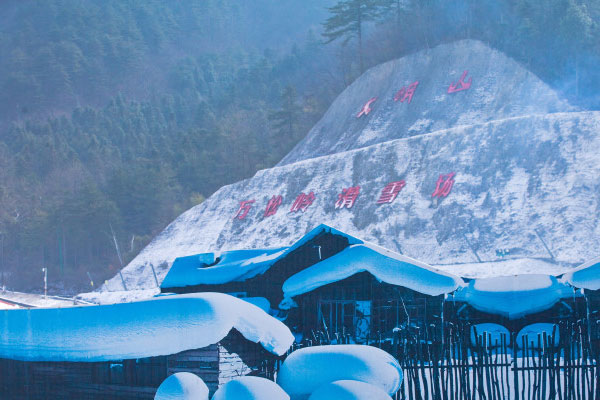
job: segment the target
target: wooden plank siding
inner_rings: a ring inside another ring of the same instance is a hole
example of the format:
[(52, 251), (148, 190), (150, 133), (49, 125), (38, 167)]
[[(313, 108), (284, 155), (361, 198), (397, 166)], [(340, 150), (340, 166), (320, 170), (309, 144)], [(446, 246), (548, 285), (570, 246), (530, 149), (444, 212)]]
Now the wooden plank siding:
[(207, 385), (212, 396), (219, 386), (236, 377), (249, 374), (267, 376), (264, 367), (265, 360), (276, 359), (259, 345), (249, 341), (234, 329), (222, 342), (202, 348), (190, 350), (171, 355), (129, 360), (119, 360), (104, 362), (28, 362), (4, 359), (0, 359), (0, 400), (39, 400), (52, 399), (103, 400), (107, 399), (124, 400), (153, 399), (158, 387), (169, 375), (179, 372), (191, 372), (200, 377)]

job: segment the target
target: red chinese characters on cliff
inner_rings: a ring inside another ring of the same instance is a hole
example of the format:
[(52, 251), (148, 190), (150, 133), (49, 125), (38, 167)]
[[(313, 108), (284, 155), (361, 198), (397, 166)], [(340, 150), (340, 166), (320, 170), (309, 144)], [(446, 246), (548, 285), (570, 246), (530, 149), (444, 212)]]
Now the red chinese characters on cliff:
[(400, 181), (391, 182), (386, 185), (382, 191), (377, 203), (378, 204), (392, 203), (403, 188), (405, 187), (406, 183), (403, 179)]
[(455, 172), (452, 172), (448, 174), (440, 174), (440, 175), (436, 183), (436, 188), (432, 195), (432, 198), (438, 197), (439, 199), (447, 197), (451, 191), (453, 186), (455, 182), (454, 180)]
[(299, 211), (305, 212), (308, 207), (312, 204), (316, 197), (313, 191), (308, 194), (300, 193), (291, 207), (290, 212), (295, 213)]
[(403, 87), (395, 94), (394, 99), (395, 102), (400, 101), (401, 103), (408, 102), (406, 103), (411, 103), (414, 94), (419, 83), (420, 82), (416, 81), (407, 87)]
[(339, 209), (346, 208), (350, 209), (354, 204), (360, 192), (360, 186), (354, 186), (356, 187), (344, 188), (342, 191), (342, 193), (338, 194), (338, 199), (335, 204), (335, 209)]
[(247, 201), (242, 201), (240, 202), (240, 206), (236, 215), (233, 219), (238, 219), (243, 220), (247, 215), (252, 207), (252, 204), (256, 201), (254, 200), (249, 200)]
[(268, 202), (264, 213), (264, 217), (268, 217), (274, 215), (277, 211), (282, 202), (282, 196), (280, 195), (275, 196), (275, 194)]
[(450, 94), (470, 89), (472, 82), (472, 77), (471, 79), (470, 77), (468, 81), (464, 81), (468, 73), (468, 70), (465, 70), (457, 83), (452, 83), (449, 87), (447, 92)]
[(377, 99), (377, 97), (370, 98), (367, 102), (361, 109), (356, 116), (356, 118), (359, 118), (363, 116), (363, 115), (367, 115), (372, 111), (371, 104), (375, 102)]

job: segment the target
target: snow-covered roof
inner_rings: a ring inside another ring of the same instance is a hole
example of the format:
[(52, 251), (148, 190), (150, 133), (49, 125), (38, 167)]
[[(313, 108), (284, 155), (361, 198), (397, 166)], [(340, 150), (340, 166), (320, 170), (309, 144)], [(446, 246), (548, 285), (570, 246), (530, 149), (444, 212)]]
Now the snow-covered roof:
[(288, 299), (311, 291), (322, 286), (345, 279), (360, 272), (367, 271), (380, 281), (394, 285), (406, 287), (424, 294), (435, 296), (452, 292), (464, 284), (462, 279), (451, 274), (436, 269), (424, 263), (368, 243), (351, 245), (337, 254), (293, 275), (284, 282), (283, 287), (284, 297)]
[(202, 348), (220, 341), (234, 328), (249, 340), (261, 344), (266, 350), (281, 355), (292, 345), (294, 337), (286, 326), (254, 305), (231, 296), (219, 293), (203, 293), (201, 294), (164, 296), (144, 301), (107, 305), (60, 308), (0, 311), (0, 358), (34, 361), (100, 361), (141, 358), (173, 354), (186, 350)]
[(345, 237), (350, 244), (356, 244), (363, 243), (363, 241), (329, 226), (321, 224), (303, 236), (291, 246), (272, 249), (237, 250), (224, 252), (218, 257), (213, 253), (207, 253), (177, 258), (162, 283), (160, 288), (167, 288), (203, 285), (220, 284), (245, 281), (264, 273), (277, 261), (284, 258), (291, 253), (311, 240), (322, 234), (327, 233)]
[(466, 302), (478, 310), (507, 317), (511, 319), (516, 319), (534, 313), (543, 311), (551, 307), (563, 298), (573, 296), (574, 292), (572, 288), (558, 281), (554, 276), (535, 274), (485, 278), (472, 280), (468, 285), (455, 293), (449, 300)]
[[(259, 249), (230, 251), (222, 253), (220, 257), (215, 257), (214, 253), (209, 253), (186, 257), (177, 258), (169, 272), (161, 284), (161, 288), (183, 287), (204, 284), (221, 284), (238, 281), (244, 281), (264, 273), (283, 254), (287, 247), (275, 249)], [(207, 266), (206, 260), (213, 260), (209, 263), (214, 263), (218, 258), (218, 263), (213, 266)]]
[(562, 280), (577, 288), (592, 290), (596, 290), (600, 289), (600, 258), (596, 258), (586, 263), (563, 275)]

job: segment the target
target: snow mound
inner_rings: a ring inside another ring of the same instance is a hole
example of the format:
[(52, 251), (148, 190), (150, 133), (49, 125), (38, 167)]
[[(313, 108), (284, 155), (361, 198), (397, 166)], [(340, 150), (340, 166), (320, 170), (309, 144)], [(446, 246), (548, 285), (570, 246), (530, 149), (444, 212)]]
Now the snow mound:
[(100, 361), (141, 358), (173, 354), (192, 349), (202, 348), (220, 341), (234, 328), (247, 339), (260, 344), (269, 351), (282, 356), (292, 344), (295, 339), (286, 326), (257, 307), (240, 299), (220, 293), (199, 293), (201, 294), (161, 296), (150, 300), (118, 304), (51, 309), (11, 310), (0, 311), (0, 358), (34, 361)]
[(397, 360), (385, 351), (375, 347), (360, 345), (330, 345), (304, 348), (295, 351), (288, 356), (281, 367), (277, 380), (279, 384), (290, 396), (292, 400), (306, 400), (318, 388), (322, 385), (341, 380), (354, 380), (375, 385), (391, 396), (399, 390), (403, 376), (400, 366)]
[(468, 286), (454, 293), (450, 300), (466, 302), (478, 310), (507, 317), (512, 320), (523, 316), (543, 311), (553, 306), (562, 298), (574, 295), (572, 288), (559, 282), (555, 277), (547, 275), (532, 274), (476, 279), (470, 281)]
[(346, 380), (340, 380), (322, 386), (310, 395), (309, 400), (393, 400), (385, 391), (374, 385), (358, 381)]
[(179, 372), (167, 377), (160, 385), (155, 395), (154, 400), (208, 400), (209, 396), (209, 390), (203, 380), (194, 374), (186, 372)]
[(75, 299), (77, 299), (92, 303), (104, 305), (109, 304), (122, 303), (149, 299), (159, 294), (160, 294), (160, 289), (155, 287), (151, 289), (132, 290), (124, 291), (98, 291), (78, 294)]
[(481, 342), (486, 346), (498, 346), (504, 343), (510, 345), (511, 334), (507, 328), (501, 325), (493, 323), (481, 323), (473, 326), (471, 330), (471, 342), (474, 347)]
[(345, 279), (360, 272), (367, 271), (380, 281), (395, 285), (406, 287), (421, 293), (435, 296), (452, 292), (464, 284), (462, 279), (453, 275), (433, 268), (423, 263), (371, 244), (366, 243), (350, 246), (339, 253), (303, 270), (287, 279), (283, 285), (284, 299), (283, 304), (288, 304), (290, 298), (309, 292), (319, 287)]
[(544, 346), (544, 334), (546, 334), (547, 339), (545, 340), (549, 341), (551, 336), (554, 334), (554, 345), (558, 345), (560, 338), (559, 329), (557, 325), (550, 323), (536, 323), (523, 327), (517, 335), (516, 339), (518, 348), (522, 348), (524, 343), (526, 342), (529, 348), (539, 348)]
[(217, 390), (211, 400), (289, 400), (290, 396), (284, 392), (284, 390), (274, 382), (264, 378), (249, 376), (244, 377), (240, 377), (226, 383)]

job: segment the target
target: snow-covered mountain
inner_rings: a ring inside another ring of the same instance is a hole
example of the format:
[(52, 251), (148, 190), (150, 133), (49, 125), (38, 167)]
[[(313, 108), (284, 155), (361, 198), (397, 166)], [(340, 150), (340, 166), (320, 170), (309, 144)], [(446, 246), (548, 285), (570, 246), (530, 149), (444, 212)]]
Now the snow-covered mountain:
[[(370, 69), (342, 93), (308, 135), (277, 167), (260, 171), (250, 179), (221, 188), (206, 201), (179, 216), (121, 271), (128, 290), (156, 287), (176, 257), (205, 252), (289, 245), (321, 222), (361, 238), (464, 276), (485, 276), (521, 272), (555, 273), (598, 255), (600, 247), (598, 220), (600, 213), (600, 112), (576, 111), (534, 75), (500, 53), (474, 41), (461, 41), (411, 55)], [(387, 183), (402, 181), (406, 183), (393, 202), (377, 204)], [(455, 173), (448, 197), (432, 197), (441, 174)], [(335, 206), (343, 189), (360, 186), (359, 193), (351, 208)], [(304, 211), (290, 212), (300, 194), (308, 204), (311, 191), (315, 198)], [(119, 274), (102, 288), (109, 291), (124, 290)], [(374, 97), (369, 114), (356, 117), (365, 104)], [(265, 212), (270, 200), (277, 205), (281, 202), (273, 215)], [(418, 80), (414, 93), (409, 103), (410, 85)]]

